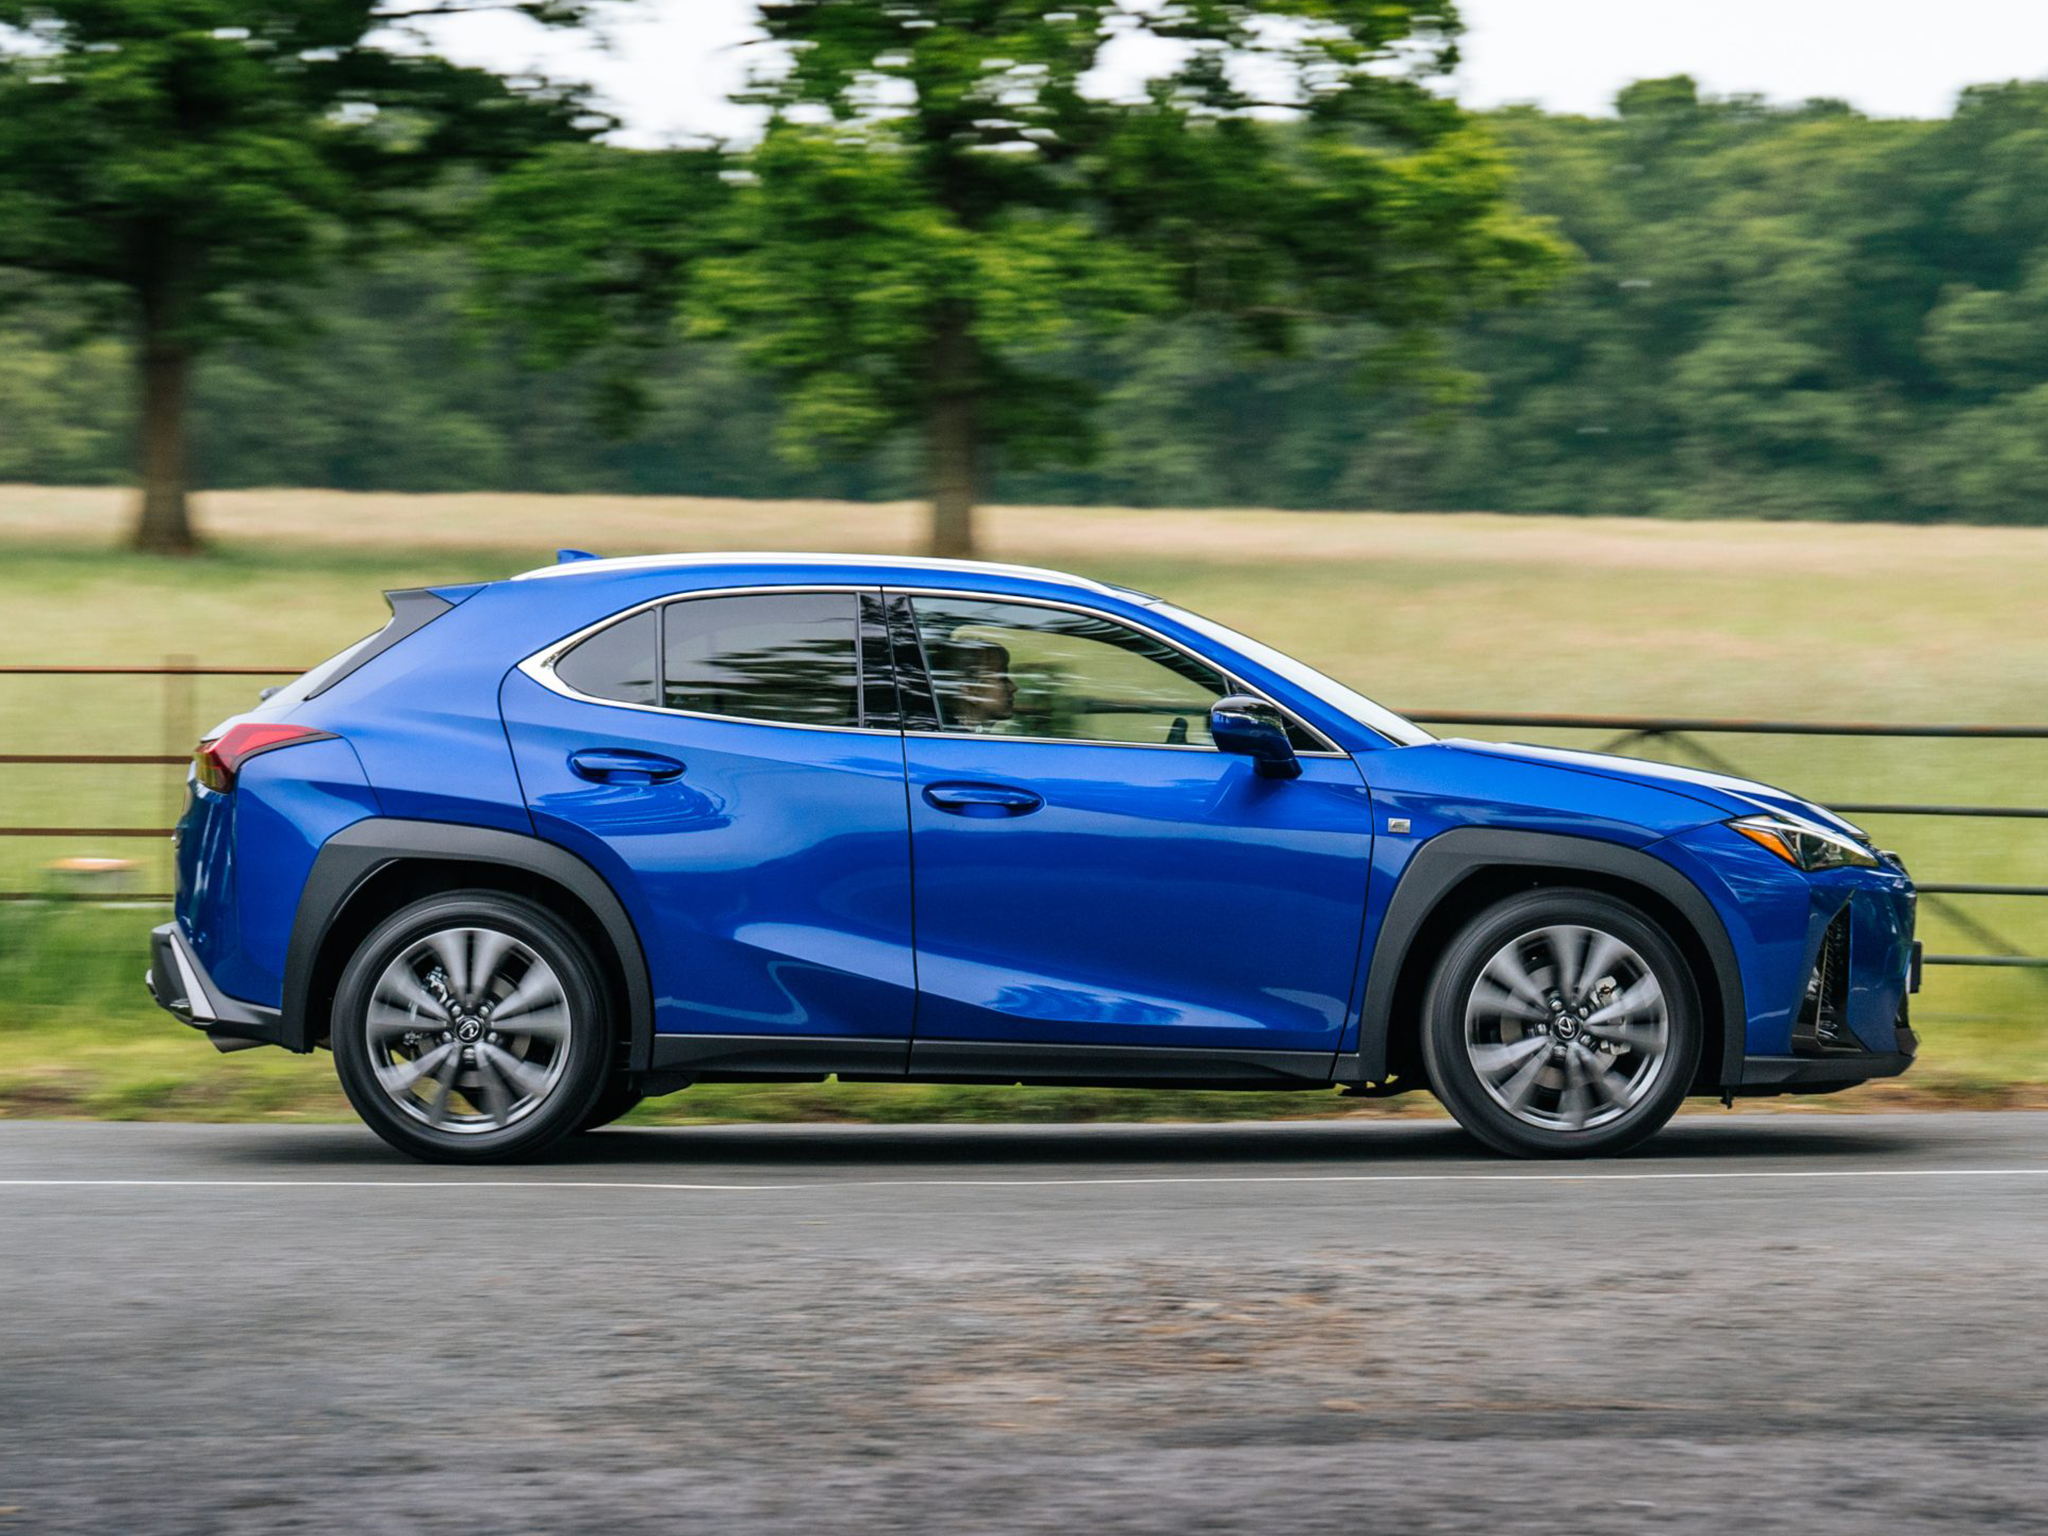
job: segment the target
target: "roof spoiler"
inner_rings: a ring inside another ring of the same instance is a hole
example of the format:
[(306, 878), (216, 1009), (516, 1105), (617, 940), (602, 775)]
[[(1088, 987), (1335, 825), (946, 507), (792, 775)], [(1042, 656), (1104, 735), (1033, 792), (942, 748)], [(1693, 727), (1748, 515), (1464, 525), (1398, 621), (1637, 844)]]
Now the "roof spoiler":
[(307, 699), (317, 697), (482, 588), (480, 584), (435, 589), (396, 589), (383, 593), (393, 616), (381, 630), (344, 655), (337, 667), (303, 695)]

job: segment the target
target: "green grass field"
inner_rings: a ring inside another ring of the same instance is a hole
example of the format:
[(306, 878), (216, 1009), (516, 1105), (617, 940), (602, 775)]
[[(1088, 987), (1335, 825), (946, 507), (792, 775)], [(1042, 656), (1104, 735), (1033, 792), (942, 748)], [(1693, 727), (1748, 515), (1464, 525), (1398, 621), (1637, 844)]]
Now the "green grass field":
[[(990, 556), (1048, 563), (1152, 590), (1268, 639), (1396, 707), (1919, 721), (2048, 721), (2048, 530), (1415, 515), (1011, 508), (986, 517)], [(323, 492), (240, 492), (200, 499), (214, 552), (178, 563), (113, 553), (126, 499), (116, 491), (0, 487), (0, 664), (310, 665), (378, 624), (383, 587), (499, 576), (547, 560), (558, 543), (615, 553), (718, 548), (913, 549), (919, 527), (914, 507), (628, 498), (350, 496)], [(262, 1050), (222, 1057), (153, 1010), (138, 986), (149, 910), (0, 906), (0, 1112), (205, 1117), (343, 1114), (329, 1064)], [(2048, 802), (2048, 743), (1714, 737), (1708, 743), (1751, 774), (1833, 801)], [(1934, 970), (1917, 1007), (1926, 1049), (1912, 1077), (1820, 1103), (2048, 1102), (2048, 973)], [(641, 1112), (654, 1118), (1034, 1118), (1360, 1112), (1359, 1102), (1321, 1095), (1140, 1094), (838, 1086), (698, 1088)], [(182, 753), (199, 729), (244, 705), (265, 679), (196, 680), (185, 694), (153, 680), (0, 677), (0, 753)], [(0, 824), (168, 827), (181, 778), (175, 770), (0, 765)], [(1871, 819), (1872, 829), (1929, 880), (2048, 884), (2048, 823)], [(0, 889), (39, 890), (60, 856), (135, 858), (140, 889), (168, 889), (166, 842), (0, 838)], [(2048, 902), (1979, 898), (1966, 909), (2017, 951), (2048, 955)], [(1922, 929), (1936, 952), (1986, 947), (1934, 909)], [(1469, 732), (1601, 746), (1597, 733)]]

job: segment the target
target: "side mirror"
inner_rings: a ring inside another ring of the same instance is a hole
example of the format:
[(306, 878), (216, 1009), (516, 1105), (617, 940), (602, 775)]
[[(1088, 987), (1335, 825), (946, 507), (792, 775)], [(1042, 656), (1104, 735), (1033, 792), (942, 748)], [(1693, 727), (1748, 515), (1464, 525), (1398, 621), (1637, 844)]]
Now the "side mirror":
[(1300, 775), (1301, 768), (1278, 710), (1266, 701), (1250, 695), (1235, 695), (1219, 700), (1210, 711), (1210, 729), (1216, 747), (1222, 752), (1251, 757), (1260, 776), (1290, 780)]

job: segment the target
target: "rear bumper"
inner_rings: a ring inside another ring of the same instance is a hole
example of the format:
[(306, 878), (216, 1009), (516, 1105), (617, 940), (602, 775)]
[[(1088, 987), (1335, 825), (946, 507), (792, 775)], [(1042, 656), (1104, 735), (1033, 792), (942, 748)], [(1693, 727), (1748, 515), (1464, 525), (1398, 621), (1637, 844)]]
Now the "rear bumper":
[(284, 1044), (283, 1022), (281, 1012), (232, 998), (219, 990), (184, 938), (176, 921), (152, 929), (150, 964), (144, 980), (153, 1001), (182, 1022), (204, 1031), (217, 1047), (225, 1051), (260, 1044)]

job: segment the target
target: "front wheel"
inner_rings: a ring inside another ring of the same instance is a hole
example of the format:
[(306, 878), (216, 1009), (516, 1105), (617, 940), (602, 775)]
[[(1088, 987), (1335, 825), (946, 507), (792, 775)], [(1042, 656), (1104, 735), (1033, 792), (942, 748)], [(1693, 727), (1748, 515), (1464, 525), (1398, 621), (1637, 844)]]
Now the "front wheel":
[(1689, 966), (1664, 930), (1634, 906), (1597, 892), (1565, 889), (1529, 892), (1505, 899), (1475, 916), (1446, 947), (1426, 996), (1422, 1038), (1426, 1066), (1437, 1095), (1471, 1134), (1495, 1149), (1516, 1156), (1572, 1157), (1617, 1153), (1639, 1143), (1665, 1125), (1691, 1087), (1702, 1047), (1700, 1010)]
[(594, 1131), (613, 1124), (643, 1101), (645, 1095), (632, 1085), (631, 1080), (616, 1072), (606, 1083), (592, 1107), (578, 1127), (578, 1133)]
[(599, 973), (587, 948), (574, 932), (535, 903), (493, 892), (468, 890), (422, 899), (391, 915), (364, 940), (344, 971), (336, 995), (331, 1039), (341, 1084), (363, 1120), (391, 1145), (425, 1161), (497, 1162), (535, 1154), (574, 1131), (588, 1118), (604, 1087), (611, 1042)]

